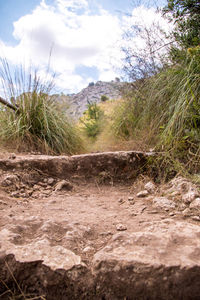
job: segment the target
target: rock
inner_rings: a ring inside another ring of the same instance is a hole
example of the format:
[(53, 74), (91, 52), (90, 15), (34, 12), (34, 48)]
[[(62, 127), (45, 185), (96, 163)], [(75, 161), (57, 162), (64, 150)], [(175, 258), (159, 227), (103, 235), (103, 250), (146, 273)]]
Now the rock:
[(191, 202), (189, 206), (190, 208), (199, 209), (200, 209), (200, 198), (197, 198)]
[(56, 191), (66, 190), (69, 191), (73, 189), (73, 186), (69, 181), (63, 180), (61, 181), (60, 181), (56, 184), (55, 188), (55, 192)]
[(1, 186), (5, 187), (12, 186), (19, 182), (19, 179), (17, 175), (8, 175), (6, 176), (5, 176), (1, 182)]
[(197, 191), (192, 190), (190, 191), (184, 195), (182, 196), (182, 200), (185, 204), (189, 204), (190, 203), (196, 198), (199, 196), (197, 192)]
[(174, 191), (182, 193), (184, 192), (185, 193), (189, 191), (193, 186), (193, 184), (187, 180), (187, 179), (180, 176), (178, 177), (176, 177), (170, 181), (169, 186), (170, 184), (170, 189), (168, 190), (172, 192)]
[(128, 199), (128, 201), (134, 201), (134, 197), (129, 196)]
[(87, 253), (95, 251), (94, 250), (94, 248), (90, 246), (88, 246), (83, 249), (83, 253)]
[(52, 185), (53, 185), (55, 181), (54, 178), (48, 178), (47, 180), (47, 184), (51, 186)]
[(126, 225), (121, 224), (117, 224), (116, 227), (117, 231), (123, 231), (127, 230), (127, 229)]
[(168, 216), (174, 216), (176, 214), (172, 212), (168, 214), (170, 215)]
[(141, 198), (145, 197), (149, 195), (149, 192), (146, 190), (142, 190), (144, 191), (140, 191), (139, 194), (138, 192), (136, 196), (140, 198)]
[(0, 200), (0, 205), (8, 206), (7, 205), (9, 204), (5, 202), (1, 200)]
[(167, 224), (165, 220), (150, 223), (143, 231), (132, 233), (121, 233), (115, 234), (105, 247), (96, 253), (93, 260), (93, 273), (98, 283), (98, 289), (103, 292), (107, 299), (173, 299), (200, 299), (200, 258), (199, 254), (200, 244), (200, 227), (194, 224), (190, 224), (185, 222), (179, 222), (169, 219)]
[(191, 215), (191, 210), (188, 208), (184, 209), (182, 212), (183, 216), (187, 217)]
[(153, 203), (154, 207), (158, 207), (164, 209), (174, 209), (176, 205), (175, 204), (174, 202), (165, 197), (156, 197), (153, 199)]
[(121, 205), (122, 204), (125, 202), (123, 198), (119, 198), (121, 199), (118, 199), (118, 201)]
[(200, 221), (200, 216), (193, 216), (192, 219), (196, 221)]
[(51, 246), (47, 239), (42, 239), (44, 240), (34, 241), (30, 244), (22, 245), (12, 245), (11, 249), (8, 242), (6, 249), (2, 249), (7, 255), (11, 253), (15, 255), (16, 260), (23, 262), (37, 261), (40, 260), (47, 266), (48, 266), (53, 270), (60, 269), (62, 268), (66, 270), (71, 269), (75, 265), (81, 264), (81, 258), (73, 253), (73, 252), (61, 246)]
[(150, 193), (154, 193), (156, 190), (156, 186), (153, 182), (149, 181), (150, 182), (146, 183), (144, 187), (145, 189), (146, 190)]
[(9, 159), (15, 159), (16, 158), (16, 154), (14, 153), (12, 153), (9, 155)]

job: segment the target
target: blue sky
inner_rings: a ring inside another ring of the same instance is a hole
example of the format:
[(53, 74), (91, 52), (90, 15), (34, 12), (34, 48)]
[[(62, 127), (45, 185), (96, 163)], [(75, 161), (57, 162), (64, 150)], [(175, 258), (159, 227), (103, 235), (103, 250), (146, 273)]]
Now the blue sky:
[(120, 44), (122, 32), (124, 25), (128, 26), (129, 21), (126, 13), (134, 15), (132, 19), (143, 16), (143, 22), (151, 22), (155, 17), (155, 6), (162, 6), (166, 3), (164, 0), (152, 1), (112, 0), (0, 0), (1, 23), (0, 30), (0, 56), (5, 57), (11, 65), (25, 64), (30, 64), (40, 70), (40, 74), (45, 77), (46, 68), (51, 48), (51, 70), (57, 74), (56, 83), (58, 90), (67, 93), (78, 91), (92, 81), (102, 80), (109, 81), (120, 75)]

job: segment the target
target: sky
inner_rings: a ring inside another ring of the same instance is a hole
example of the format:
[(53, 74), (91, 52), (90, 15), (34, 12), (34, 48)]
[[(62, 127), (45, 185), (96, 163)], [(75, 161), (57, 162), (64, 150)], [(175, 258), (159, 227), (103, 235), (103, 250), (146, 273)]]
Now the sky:
[(39, 70), (40, 76), (44, 78), (47, 76), (47, 66), (50, 61), (50, 73), (56, 73), (55, 81), (57, 92), (70, 93), (78, 92), (91, 82), (100, 80), (105, 81), (109, 81), (121, 76), (120, 70), (122, 54), (120, 48), (123, 33), (126, 27), (130, 26), (130, 22), (138, 22), (150, 24), (156, 17), (166, 27), (166, 21), (163, 21), (161, 15), (156, 16), (156, 6), (162, 7), (166, 4), (165, 0), (134, 1), (130, 0), (0, 0), (0, 12), (1, 16), (0, 25), (0, 57), (6, 58), (10, 66), (29, 65)]

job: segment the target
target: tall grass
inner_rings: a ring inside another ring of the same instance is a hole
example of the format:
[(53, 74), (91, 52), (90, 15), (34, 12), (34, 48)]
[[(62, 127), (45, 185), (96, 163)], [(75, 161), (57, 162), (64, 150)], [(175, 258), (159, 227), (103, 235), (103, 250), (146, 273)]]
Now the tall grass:
[(150, 143), (153, 136), (155, 144), (158, 151), (164, 152), (172, 158), (177, 159), (185, 166), (192, 171), (200, 171), (200, 46), (188, 50), (182, 62), (174, 66), (168, 67), (158, 74), (145, 81), (139, 89), (135, 89), (132, 96), (126, 101), (116, 114), (113, 127), (116, 135), (124, 135), (130, 139), (135, 137), (139, 138), (142, 133), (146, 130)]
[(26, 151), (33, 150), (37, 150), (43, 153), (59, 154), (63, 153), (72, 154), (77, 153), (81, 147), (81, 141), (76, 128), (72, 122), (67, 117), (63, 110), (62, 112), (50, 94), (53, 87), (54, 78), (42, 80), (37, 71), (32, 71), (30, 67), (27, 73), (24, 67), (20, 66), (12, 70), (5, 59), (1, 59), (0, 75), (4, 92), (4, 97), (16, 107), (15, 111), (5, 107), (2, 107), (0, 113), (0, 137), (1, 141), (7, 144), (14, 144), (17, 149)]

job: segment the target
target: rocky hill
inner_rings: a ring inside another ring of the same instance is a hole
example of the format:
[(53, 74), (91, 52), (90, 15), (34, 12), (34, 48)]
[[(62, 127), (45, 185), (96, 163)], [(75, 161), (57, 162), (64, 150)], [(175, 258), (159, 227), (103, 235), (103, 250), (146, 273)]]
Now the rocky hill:
[(98, 81), (95, 83), (91, 82), (86, 88), (82, 89), (79, 93), (70, 95), (60, 95), (56, 96), (56, 100), (63, 105), (71, 117), (75, 119), (79, 118), (87, 108), (88, 101), (90, 103), (94, 102), (98, 103), (102, 101), (100, 97), (105, 96), (109, 99), (117, 99), (121, 98), (122, 94), (122, 91), (126, 84), (125, 82), (121, 82), (117, 77), (114, 81), (108, 82)]

